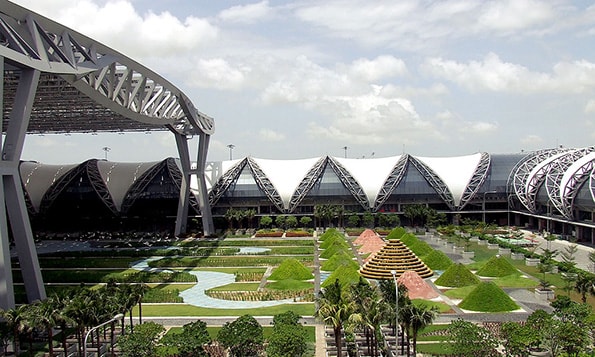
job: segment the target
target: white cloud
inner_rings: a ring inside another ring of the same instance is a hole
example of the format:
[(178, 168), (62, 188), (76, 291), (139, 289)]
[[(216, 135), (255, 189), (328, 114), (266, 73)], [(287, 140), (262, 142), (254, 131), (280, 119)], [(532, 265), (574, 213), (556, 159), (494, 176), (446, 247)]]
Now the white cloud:
[(261, 139), (266, 141), (273, 142), (277, 142), (285, 140), (285, 135), (283, 134), (270, 129), (269, 129), (264, 128), (259, 131), (259, 135)]
[(447, 80), (473, 91), (486, 91), (520, 93), (526, 94), (531, 93), (557, 92), (562, 93), (580, 93), (595, 90), (595, 64), (584, 60), (569, 62), (559, 62), (553, 66), (551, 73), (534, 72), (521, 65), (503, 61), (495, 53), (490, 53), (481, 61), (471, 61), (464, 63), (438, 58), (427, 59), (422, 65), (422, 70), (433, 76)]
[(595, 100), (593, 99), (592, 99), (588, 101), (584, 108), (584, 112), (588, 114), (594, 113), (595, 111)]
[(495, 132), (498, 128), (498, 125), (494, 123), (482, 122), (481, 120), (476, 122), (464, 122), (460, 127), (459, 131), (463, 133), (472, 134), (483, 134)]
[(406, 66), (403, 60), (390, 56), (384, 55), (371, 60), (364, 58), (354, 61), (351, 65), (350, 71), (354, 76), (358, 77), (367, 82), (373, 82), (386, 80), (392, 77), (401, 76), (407, 72)]
[(494, 1), (486, 2), (480, 11), (481, 14), (477, 20), (477, 24), (480, 29), (487, 30), (493, 30), (501, 32), (505, 34), (525, 29), (530, 29), (555, 19), (555, 14), (553, 2), (538, 1), (532, 0), (507, 0), (505, 1)]
[(251, 68), (238, 66), (238, 64), (230, 64), (226, 59), (220, 58), (213, 58), (211, 59), (198, 59), (195, 64), (194, 70), (191, 71), (187, 80), (194, 86), (199, 87), (221, 89), (236, 90), (241, 89), (245, 84), (247, 75)]
[(532, 150), (537, 148), (541, 148), (545, 142), (543, 138), (537, 135), (531, 134), (524, 137), (520, 140), (523, 145), (528, 147), (524, 148), (527, 150)]
[(251, 24), (270, 16), (273, 10), (269, 5), (269, 1), (261, 1), (261, 2), (253, 4), (233, 6), (220, 12), (218, 17), (224, 21), (246, 24)]

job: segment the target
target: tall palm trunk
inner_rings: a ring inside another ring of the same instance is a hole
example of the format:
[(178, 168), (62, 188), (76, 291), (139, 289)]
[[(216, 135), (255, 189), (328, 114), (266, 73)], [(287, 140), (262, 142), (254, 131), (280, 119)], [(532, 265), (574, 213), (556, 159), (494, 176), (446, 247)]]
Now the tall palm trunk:
[(337, 349), (337, 356), (343, 357), (342, 356), (342, 347), (341, 343), (342, 343), (341, 335), (342, 327), (340, 326), (336, 327), (334, 327), (335, 342)]
[(49, 356), (52, 357), (54, 356), (53, 345), (53, 330), (52, 326), (48, 326), (47, 329), (48, 338), (48, 342)]

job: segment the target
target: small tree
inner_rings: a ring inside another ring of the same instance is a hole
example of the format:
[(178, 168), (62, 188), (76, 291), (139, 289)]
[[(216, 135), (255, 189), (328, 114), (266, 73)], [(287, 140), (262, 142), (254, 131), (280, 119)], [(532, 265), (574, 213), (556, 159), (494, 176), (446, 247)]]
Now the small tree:
[(373, 228), (374, 226), (374, 222), (375, 220), (373, 215), (369, 212), (365, 212), (362, 217), (362, 225), (367, 228)]
[(312, 218), (311, 218), (307, 216), (302, 216), (299, 221), (300, 221), (300, 225), (305, 228), (309, 226), (312, 222)]
[(273, 331), (268, 340), (267, 355), (271, 357), (281, 357), (290, 356), (294, 357), (302, 356), (305, 352), (307, 348), (307, 335), (303, 326), (298, 323), (300, 318), (300, 316), (291, 311), (287, 311), (287, 312), (273, 316)]
[(535, 329), (527, 325), (522, 325), (516, 322), (509, 321), (502, 323), (501, 330), (501, 335), (506, 353), (507, 356), (526, 356), (529, 352), (529, 348), (534, 348), (539, 346), (540, 340), (540, 336)]
[(275, 225), (279, 228), (284, 229), (286, 225), (286, 216), (284, 215), (277, 215), (275, 218)]
[(450, 338), (447, 343), (447, 347), (450, 354), (463, 357), (480, 356), (499, 356), (497, 350), (498, 342), (494, 336), (486, 329), (468, 321), (458, 319), (450, 323), (448, 330), (448, 334)]
[(292, 215), (291, 216), (287, 216), (285, 220), (285, 226), (290, 229), (294, 228), (297, 226), (298, 222), (296, 217)]
[(348, 215), (347, 222), (348, 227), (356, 227), (359, 225), (360, 219), (358, 215), (354, 214), (353, 214), (349, 216)]
[(273, 221), (271, 217), (269, 216), (262, 216), (259, 221), (259, 223), (260, 227), (267, 228), (269, 228), (272, 224)]
[(175, 347), (178, 352), (178, 356), (183, 357), (197, 357), (208, 356), (202, 345), (208, 344), (211, 340), (208, 332), (206, 323), (200, 320), (183, 325), (181, 333), (175, 334), (169, 334), (164, 337), (161, 342), (167, 346)]
[(121, 351), (119, 355), (123, 357), (142, 357), (155, 355), (156, 346), (160, 336), (165, 330), (162, 325), (152, 322), (146, 322), (136, 326), (133, 332), (127, 334), (120, 337), (118, 341), (118, 345)]
[(246, 357), (257, 356), (262, 349), (262, 345), (264, 341), (262, 326), (257, 321), (255, 318), (249, 315), (244, 315), (233, 321), (225, 323), (217, 335), (217, 340), (225, 347), (230, 349), (230, 356), (235, 357)]

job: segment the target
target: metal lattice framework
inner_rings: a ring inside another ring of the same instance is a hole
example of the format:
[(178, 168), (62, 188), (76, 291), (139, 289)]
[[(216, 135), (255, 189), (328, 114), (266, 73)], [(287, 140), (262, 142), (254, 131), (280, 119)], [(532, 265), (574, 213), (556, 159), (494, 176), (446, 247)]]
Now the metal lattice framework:
[(405, 175), (410, 156), (407, 154), (403, 154), (397, 162), (391, 171), (388, 177), (382, 186), (375, 200), (373, 207), (373, 211), (378, 211), (378, 210), (390, 196), (393, 191), (398, 185), (401, 181)]
[(339, 162), (332, 157), (329, 157), (329, 162), (331, 167), (337, 176), (343, 184), (353, 196), (357, 201), (364, 209), (368, 210), (370, 209), (368, 199), (363, 189), (356, 179), (351, 175), (347, 169), (342, 166)]
[(460, 209), (464, 208), (467, 203), (474, 197), (487, 178), (490, 166), (491, 159), (489, 153), (481, 153), (481, 157), (479, 162), (473, 174), (471, 179), (467, 185), (464, 191), (458, 206)]
[(439, 195), (441, 198), (448, 206), (452, 211), (457, 209), (454, 198), (451, 191), (441, 178), (429, 167), (426, 164), (414, 157), (410, 157), (410, 161), (417, 170), (421, 173), (424, 178)]
[(40, 213), (46, 213), (54, 203), (57, 197), (61, 195), (64, 191), (74, 180), (82, 175), (86, 175), (89, 179), (91, 186), (93, 189), (112, 213), (118, 214), (112, 199), (102, 178), (97, 168), (97, 159), (90, 159), (70, 170), (55, 181), (49, 189), (48, 189), (41, 202), (40, 209)]
[(592, 160), (590, 160), (573, 173), (571, 178), (565, 182), (563, 182), (568, 169), (576, 162), (587, 155), (595, 151), (595, 147), (588, 147), (583, 149), (573, 150), (568, 152), (554, 161), (550, 163), (548, 172), (546, 176), (545, 183), (549, 199), (556, 209), (566, 218), (572, 220), (574, 215), (573, 210), (572, 203), (581, 183), (587, 178), (587, 173), (591, 171), (593, 166)]
[(4, 57), (8, 65), (5, 69), (4, 100), (5, 119), (12, 108), (13, 99), (20, 77), (20, 70), (24, 67), (37, 69), (41, 74), (28, 129), (28, 133), (150, 130), (165, 130), (164, 125), (172, 125), (180, 134), (190, 135), (202, 133), (212, 134), (214, 130), (214, 121), (194, 108), (190, 100), (175, 86), (154, 72), (104, 45), (70, 29), (9, 2), (1, 1), (2, 11), (0, 15), (0, 55)]
[(314, 164), (300, 183), (297, 188), (294, 192), (290, 200), (289, 205), (288, 212), (293, 212), (298, 205), (299, 205), (316, 183), (321, 177), (324, 170), (326, 166), (327, 161), (327, 157), (322, 157)]
[(229, 190), (231, 186), (235, 184), (242, 171), (245, 167), (247, 163), (247, 159), (243, 159), (238, 162), (234, 165), (221, 176), (213, 186), (209, 193), (209, 202), (211, 206), (214, 206), (225, 193)]
[(284, 207), (283, 201), (280, 195), (277, 190), (256, 162), (256, 161), (249, 157), (247, 159), (249, 167), (258, 186), (264, 193), (271, 202), (280, 212), (287, 213), (287, 211)]
[(535, 197), (545, 177), (547, 170), (547, 166), (541, 166), (543, 163), (553, 159), (569, 150), (564, 148), (556, 148), (537, 151), (533, 153), (529, 154), (514, 167), (508, 180), (508, 186), (516, 196), (524, 207), (531, 212), (535, 214), (536, 208)]

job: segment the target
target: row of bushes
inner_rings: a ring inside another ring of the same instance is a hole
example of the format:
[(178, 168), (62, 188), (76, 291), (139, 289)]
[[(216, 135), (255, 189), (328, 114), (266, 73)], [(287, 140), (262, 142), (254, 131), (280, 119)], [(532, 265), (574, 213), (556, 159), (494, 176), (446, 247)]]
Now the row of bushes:
[(290, 299), (310, 302), (314, 300), (314, 290), (313, 289), (295, 290), (273, 290), (251, 291), (230, 291), (210, 290), (206, 290), (205, 294), (213, 298), (234, 301), (266, 301)]

